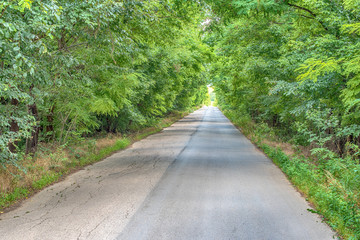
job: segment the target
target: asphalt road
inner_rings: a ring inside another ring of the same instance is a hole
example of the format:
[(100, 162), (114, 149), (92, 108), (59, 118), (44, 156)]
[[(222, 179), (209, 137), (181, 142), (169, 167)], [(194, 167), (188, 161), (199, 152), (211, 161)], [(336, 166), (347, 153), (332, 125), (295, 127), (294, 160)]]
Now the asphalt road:
[(64, 181), (49, 187), (23, 203), (18, 209), (0, 216), (0, 239), (163, 239), (240, 239), (249, 240), (274, 239), (325, 240), (333, 239), (334, 234), (328, 226), (322, 222), (320, 217), (308, 211), (309, 205), (292, 186), (280, 170), (248, 141), (222, 114), (216, 107), (204, 107), (161, 132), (136, 143), (131, 147), (70, 176)]

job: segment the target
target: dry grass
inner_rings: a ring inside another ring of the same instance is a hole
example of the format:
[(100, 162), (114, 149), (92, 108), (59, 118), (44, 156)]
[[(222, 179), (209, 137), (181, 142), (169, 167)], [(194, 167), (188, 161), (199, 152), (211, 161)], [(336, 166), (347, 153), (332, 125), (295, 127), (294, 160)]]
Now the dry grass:
[(96, 150), (97, 151), (108, 146), (110, 146), (114, 145), (117, 140), (123, 137), (121, 135), (111, 134), (110, 134), (103, 138), (97, 139), (95, 144)]
[(262, 142), (263, 143), (275, 148), (279, 148), (288, 156), (298, 155), (302, 155), (307, 158), (313, 158), (312, 154), (311, 153), (312, 146), (306, 146), (308, 147), (300, 146), (295, 146), (289, 143), (278, 141), (280, 142), (274, 141), (272, 141), (268, 139), (263, 139)]
[[(251, 131), (243, 131), (236, 125), (237, 128), (245, 134), (248, 139), (253, 139), (253, 141), (261, 141), (255, 145), (261, 144), (260, 143), (260, 142), (274, 148), (279, 148), (288, 156), (292, 156), (296, 155), (301, 156), (301, 155), (307, 158), (314, 158), (314, 157), (311, 153), (311, 149), (315, 147), (312, 145), (306, 146), (296, 146), (292, 144), (287, 142), (283, 142), (279, 137), (275, 136), (270, 136), (264, 135), (260, 138), (255, 134)], [(252, 124), (255, 126), (254, 122)]]
[(280, 142), (271, 141), (267, 139), (263, 139), (262, 142), (263, 143), (275, 148), (280, 148), (286, 155), (291, 156), (295, 154), (295, 150), (293, 146), (292, 145), (288, 143)]
[(3, 192), (9, 192), (7, 191), (11, 190), (12, 180), (13, 179), (12, 175), (8, 172), (2, 169), (0, 171), (0, 191)]
[[(41, 151), (34, 157), (26, 156), (20, 164), (21, 169), (17, 168), (13, 166), (7, 166), (7, 170), (0, 168), (0, 188), (2, 193), (12, 192), (15, 188), (19, 188), (23, 187), (27, 188), (31, 188), (33, 182), (38, 180), (42, 177), (45, 172), (53, 172), (58, 171), (61, 169), (65, 169), (66, 164), (70, 162), (68, 152), (62, 148), (47, 144), (40, 144), (42, 149), (47, 149), (47, 151)], [(51, 150), (51, 155), (46, 153)]]
[[(34, 185), (37, 181), (41, 181), (44, 176), (49, 175), (49, 176), (58, 174), (58, 176), (72, 172), (81, 167), (78, 160), (79, 159), (87, 154), (96, 153), (105, 148), (110, 146), (114, 146), (119, 137), (111, 135), (96, 140), (86, 140), (79, 145), (65, 148), (60, 146), (56, 146), (42, 143), (39, 151), (33, 158), (29, 157), (25, 157), (21, 163), (20, 162), (22, 170), (13, 166), (8, 166), (6, 170), (1, 168), (0, 169), (0, 193), (7, 194), (11, 194), (17, 189), (27, 189), (30, 193), (35, 192), (40, 189)], [(89, 149), (89, 146), (94, 146), (96, 149)], [(53, 182), (47, 182), (44, 186), (50, 184)], [(55, 182), (58, 178), (54, 178)], [(2, 207), (0, 206), (0, 211)]]
[[(65, 147), (42, 143), (40, 144), (38, 153), (33, 157), (26, 156), (21, 163), (21, 170), (13, 166), (8, 166), (6, 170), (0, 168), (0, 189), (2, 193), (12, 192), (16, 188), (31, 188), (33, 183), (41, 178), (45, 174), (59, 172), (67, 170), (73, 161), (82, 157), (89, 153), (89, 152), (96, 153), (102, 149), (114, 145), (121, 137), (121, 135), (110, 134), (104, 137), (94, 140), (86, 140), (77, 146)], [(92, 145), (96, 149), (89, 149)]]

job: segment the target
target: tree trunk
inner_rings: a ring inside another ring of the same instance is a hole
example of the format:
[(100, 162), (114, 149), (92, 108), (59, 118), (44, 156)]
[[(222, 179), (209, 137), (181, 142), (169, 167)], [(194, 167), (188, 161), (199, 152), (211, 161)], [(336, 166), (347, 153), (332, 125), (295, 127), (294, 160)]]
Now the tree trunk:
[[(19, 127), (16, 121), (12, 119), (11, 121), (10, 119), (10, 130), (11, 132), (15, 132), (15, 133), (19, 131)], [(16, 145), (17, 145), (17, 141), (13, 141), (12, 143), (11, 141), (8, 145), (9, 150), (13, 153), (15, 153), (17, 148)], [(12, 99), (11, 101), (11, 105), (16, 106), (18, 105), (19, 101), (16, 99)]]
[[(36, 152), (38, 143), (39, 131), (39, 127), (37, 123), (33, 128), (31, 133), (31, 137), (26, 140), (26, 154), (30, 154), (29, 153), (33, 154)], [(28, 105), (28, 113), (35, 117), (36, 122), (38, 122), (39, 118), (38, 116), (38, 112), (37, 108), (36, 103), (32, 103), (34, 104)]]
[[(47, 116), (46, 134), (46, 137), (50, 139), (54, 137), (54, 113), (55, 105), (53, 105), (50, 109), (50, 111), (48, 115)], [(49, 136), (51, 132), (52, 134), (52, 135), (50, 138)]]

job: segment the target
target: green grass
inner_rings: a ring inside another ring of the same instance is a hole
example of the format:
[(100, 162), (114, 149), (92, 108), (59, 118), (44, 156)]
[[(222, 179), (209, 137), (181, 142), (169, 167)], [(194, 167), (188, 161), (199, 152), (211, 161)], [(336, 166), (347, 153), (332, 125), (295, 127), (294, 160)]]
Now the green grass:
[(2, 206), (0, 209), (1, 210), (5, 207), (11, 206), (9, 205), (19, 199), (21, 199), (25, 198), (29, 195), (30, 191), (28, 189), (24, 188), (15, 188), (13, 192), (9, 193), (0, 193), (0, 206)]
[(61, 177), (62, 173), (63, 172), (56, 172), (54, 173), (47, 173), (44, 175), (38, 180), (33, 182), (32, 187), (35, 190), (40, 190), (49, 185), (57, 181)]
[(84, 166), (92, 163), (97, 162), (109, 156), (115, 152), (126, 148), (127, 146), (131, 144), (131, 142), (129, 139), (125, 138), (115, 141), (117, 142), (112, 146), (106, 147), (102, 149), (96, 154), (91, 154), (87, 156), (80, 158), (78, 164), (80, 166)]

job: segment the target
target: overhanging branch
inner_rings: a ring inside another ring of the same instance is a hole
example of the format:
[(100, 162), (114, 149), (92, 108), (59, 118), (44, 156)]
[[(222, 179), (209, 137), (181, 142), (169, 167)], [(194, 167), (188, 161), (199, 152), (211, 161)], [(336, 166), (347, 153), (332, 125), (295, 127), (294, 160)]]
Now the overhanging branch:
[(295, 8), (301, 10), (308, 12), (312, 17), (307, 16), (303, 15), (300, 15), (300, 16), (312, 19), (316, 19), (327, 32), (329, 30), (324, 24), (321, 20), (317, 19), (317, 15), (312, 11), (311, 10), (304, 7), (300, 6), (287, 2), (286, 3), (287, 5)]

